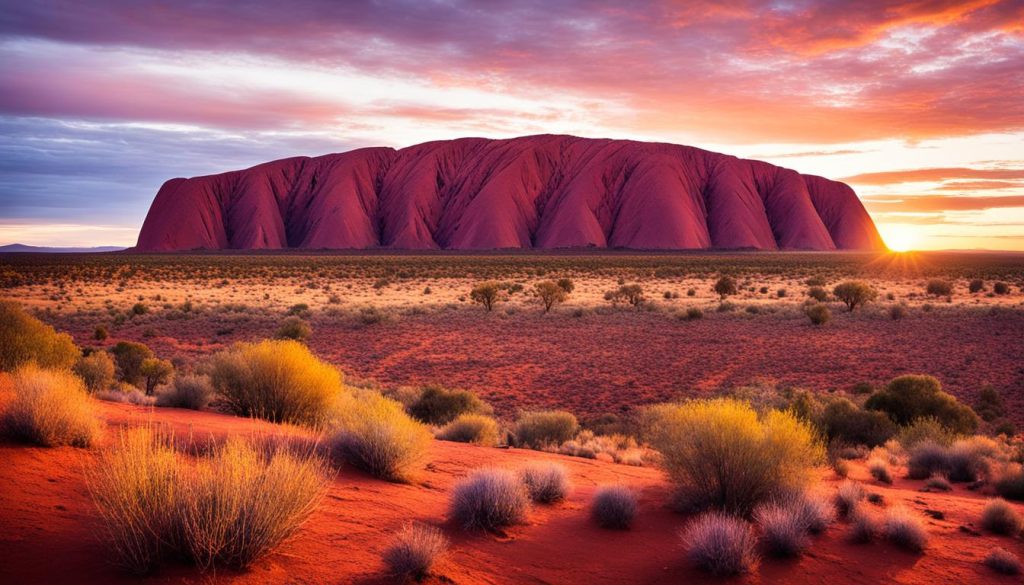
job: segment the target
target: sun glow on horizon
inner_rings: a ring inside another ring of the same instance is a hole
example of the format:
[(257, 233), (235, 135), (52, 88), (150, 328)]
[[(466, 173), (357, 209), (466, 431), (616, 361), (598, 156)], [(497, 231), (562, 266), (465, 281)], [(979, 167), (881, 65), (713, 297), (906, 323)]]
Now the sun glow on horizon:
[(906, 224), (890, 224), (878, 226), (880, 234), (887, 247), (894, 252), (906, 252), (914, 250), (923, 242), (921, 236), (913, 226)]

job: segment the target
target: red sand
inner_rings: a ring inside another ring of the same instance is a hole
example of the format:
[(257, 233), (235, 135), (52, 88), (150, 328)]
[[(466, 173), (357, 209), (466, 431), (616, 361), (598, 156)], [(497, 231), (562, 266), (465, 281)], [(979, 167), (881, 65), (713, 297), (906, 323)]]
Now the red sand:
[[(686, 564), (677, 533), (688, 520), (664, 507), (669, 491), (660, 471), (527, 451), (491, 449), (437, 441), (431, 446), (429, 463), (413, 485), (387, 483), (344, 469), (331, 485), (326, 499), (295, 538), (243, 573), (218, 572), (219, 583), (386, 583), (380, 556), (395, 531), (411, 519), (441, 526), (452, 540), (452, 549), (432, 583), (671, 583), (712, 581)], [(139, 582), (109, 564), (94, 511), (83, 481), (83, 469), (94, 454), (73, 448), (46, 449), (0, 443), (0, 583), (88, 583)], [(981, 559), (995, 545), (1024, 555), (1020, 540), (962, 532), (960, 526), (975, 527), (985, 498), (958, 485), (951, 494), (921, 493), (921, 481), (897, 480), (894, 486), (873, 485), (864, 469), (856, 466), (852, 475), (885, 496), (886, 506), (900, 501), (919, 513), (926, 509), (944, 512), (945, 520), (925, 520), (933, 540), (924, 555), (911, 554), (884, 543), (855, 545), (844, 542), (845, 524), (836, 524), (815, 541), (808, 555), (797, 561), (764, 560), (755, 574), (739, 581), (754, 583), (971, 583), (1011, 581), (981, 566)], [(467, 533), (445, 521), (448, 493), (454, 482), (474, 468), (486, 466), (516, 467), (533, 460), (554, 460), (568, 466), (575, 489), (567, 502), (551, 507), (535, 507), (526, 525), (514, 527), (503, 536)], [(268, 424), (222, 415), (170, 409), (148, 410), (125, 405), (101, 404), (101, 410), (110, 425), (137, 424), (151, 420), (172, 425), (181, 433), (249, 433), (270, 428)], [(600, 529), (588, 519), (586, 506), (597, 484), (626, 483), (641, 492), (641, 511), (634, 530), (619, 532)], [(205, 583), (211, 578), (171, 563), (145, 583)], [(832, 490), (837, 480), (828, 472), (824, 487)]]
[[(1016, 421), (1024, 421), (1024, 312), (1006, 310), (993, 315), (986, 311), (957, 308), (894, 321), (882, 314), (835, 312), (833, 321), (824, 327), (815, 327), (802, 315), (708, 315), (697, 321), (680, 321), (667, 315), (631, 312), (575, 318), (566, 313), (543, 315), (534, 311), (508, 316), (475, 309), (402, 317), (394, 321), (359, 328), (322, 317), (313, 321), (312, 350), (350, 373), (395, 385), (434, 382), (450, 387), (462, 387), (478, 391), (504, 415), (514, 415), (517, 408), (565, 407), (581, 415), (615, 413), (636, 405), (731, 388), (763, 377), (818, 391), (849, 388), (860, 381), (881, 384), (902, 373), (926, 373), (938, 377), (947, 390), (972, 404), (983, 384), (989, 383), (1002, 392)], [(216, 322), (156, 320), (147, 325), (157, 336), (143, 339), (137, 330), (127, 330), (124, 335), (148, 344), (161, 356), (205, 357), (224, 343), (272, 337), (279, 321), (254, 319), (237, 325), (231, 335), (215, 336)], [(95, 345), (90, 324), (60, 324), (83, 345)], [(205, 346), (194, 345), (198, 339), (209, 340)]]
[(223, 174), (167, 181), (158, 192), (140, 232), (139, 251), (177, 251), (197, 249), (365, 249), (369, 248), (473, 250), (587, 248), (678, 249), (884, 249), (883, 243), (863, 205), (848, 185), (769, 164), (672, 144), (541, 135), (502, 140), (471, 138), (426, 143), (402, 149), (368, 148), (318, 157), (293, 157)]

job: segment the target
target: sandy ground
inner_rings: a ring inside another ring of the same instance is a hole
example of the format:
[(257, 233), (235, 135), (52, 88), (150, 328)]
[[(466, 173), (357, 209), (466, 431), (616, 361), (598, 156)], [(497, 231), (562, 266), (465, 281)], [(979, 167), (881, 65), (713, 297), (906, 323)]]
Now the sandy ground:
[[(583, 583), (587, 584), (713, 582), (687, 564), (678, 534), (689, 519), (665, 507), (670, 491), (660, 471), (529, 451), (492, 449), (435, 441), (430, 448), (429, 461), (412, 484), (388, 483), (345, 469), (332, 481), (326, 498), (295, 538), (246, 571), (203, 575), (173, 563), (141, 582), (156, 583), (238, 583), (387, 583), (381, 556), (393, 533), (412, 519), (441, 527), (453, 542), (431, 583)], [(97, 583), (140, 582), (112, 566), (82, 474), (96, 452), (69, 448), (45, 449), (0, 443), (0, 583)], [(861, 465), (855, 465), (851, 475), (884, 497), (884, 507), (902, 503), (921, 515), (926, 510), (942, 512), (943, 519), (925, 518), (931, 541), (923, 555), (911, 554), (884, 543), (857, 545), (845, 541), (846, 524), (837, 523), (815, 541), (807, 556), (794, 561), (764, 560), (754, 574), (733, 582), (756, 583), (985, 583), (1018, 582), (995, 574), (980, 563), (994, 545), (1024, 555), (1022, 541), (980, 533), (976, 525), (986, 497), (958, 486), (949, 494), (921, 492), (922, 482), (898, 479), (892, 487), (873, 483)], [(474, 468), (493, 466), (513, 469), (536, 460), (556, 461), (568, 467), (574, 488), (569, 500), (551, 507), (534, 507), (527, 523), (500, 534), (467, 533), (445, 519), (451, 485)], [(103, 403), (99, 408), (111, 434), (117, 425), (168, 424), (178, 433), (222, 435), (269, 432), (269, 424), (217, 414)], [(640, 492), (640, 513), (633, 530), (619, 532), (600, 529), (587, 517), (587, 505), (597, 485), (623, 483)], [(823, 490), (833, 490), (839, 479), (823, 471)]]

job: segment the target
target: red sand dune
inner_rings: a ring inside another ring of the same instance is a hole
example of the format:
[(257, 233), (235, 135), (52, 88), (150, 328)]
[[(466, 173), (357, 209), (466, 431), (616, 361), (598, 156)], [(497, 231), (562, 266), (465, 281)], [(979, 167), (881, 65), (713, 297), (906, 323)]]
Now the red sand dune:
[[(584, 583), (589, 584), (718, 582), (688, 565), (677, 533), (689, 519), (665, 507), (671, 490), (660, 471), (516, 449), (504, 450), (437, 441), (430, 448), (429, 462), (414, 484), (390, 484), (351, 470), (342, 470), (331, 484), (325, 499), (296, 537), (245, 572), (220, 571), (215, 575), (218, 583), (387, 583), (380, 555), (400, 526), (412, 520), (440, 526), (453, 542), (450, 554), (437, 568), (433, 583)], [(71, 448), (46, 449), (0, 443), (0, 583), (139, 583), (113, 566), (82, 473), (96, 452)], [(838, 583), (1013, 583), (1015, 578), (997, 576), (980, 563), (994, 545), (1024, 555), (1022, 541), (976, 531), (985, 496), (958, 486), (949, 494), (919, 492), (924, 482), (897, 479), (892, 487), (873, 483), (863, 467), (855, 466), (851, 475), (885, 497), (885, 506), (902, 503), (919, 515), (930, 509), (942, 512), (945, 519), (924, 518), (932, 540), (923, 556), (905, 552), (885, 543), (855, 545), (845, 541), (846, 525), (839, 522), (818, 538), (805, 558), (789, 561), (765, 559), (754, 575), (728, 582), (809, 584)], [(566, 503), (533, 509), (527, 524), (509, 529), (503, 536), (466, 532), (446, 521), (448, 495), (455, 482), (475, 468), (491, 465), (514, 469), (536, 459), (556, 461), (567, 466), (575, 489)], [(274, 425), (217, 414), (101, 403), (101, 413), (110, 426), (156, 423), (169, 425), (178, 436), (265, 433)], [(587, 517), (587, 505), (597, 484), (624, 483), (641, 492), (641, 510), (633, 530), (619, 532), (600, 529)], [(170, 562), (158, 573), (141, 581), (147, 583), (213, 583), (212, 577)], [(833, 490), (838, 480), (830, 472), (823, 472), (824, 489)]]
[(176, 251), (196, 249), (362, 249), (369, 248), (482, 250), (487, 249), (622, 248), (645, 249), (880, 249), (884, 247), (873, 223), (850, 186), (761, 162), (671, 144), (542, 135), (503, 140), (472, 138), (426, 143), (398, 150), (380, 147), (315, 157), (295, 157), (223, 174), (167, 181), (156, 196), (141, 231), (136, 249), (144, 251)]

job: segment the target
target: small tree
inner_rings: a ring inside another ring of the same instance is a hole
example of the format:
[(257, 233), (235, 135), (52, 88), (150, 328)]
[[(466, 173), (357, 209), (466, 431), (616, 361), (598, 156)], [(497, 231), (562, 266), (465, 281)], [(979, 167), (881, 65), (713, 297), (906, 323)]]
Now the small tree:
[(568, 292), (556, 283), (552, 281), (543, 281), (535, 285), (535, 291), (537, 296), (543, 303), (545, 313), (549, 312), (554, 305), (564, 302), (568, 296)]
[(562, 278), (557, 281), (557, 285), (567, 293), (567, 294), (571, 294), (574, 290), (575, 286), (572, 280), (568, 278)]
[(470, 298), (475, 302), (483, 305), (486, 311), (491, 311), (495, 303), (500, 300), (501, 288), (499, 283), (492, 281), (477, 284), (470, 292)]
[(720, 298), (724, 300), (727, 296), (737, 294), (737, 286), (736, 281), (731, 277), (727, 276), (723, 276), (714, 284), (714, 292), (720, 295)]
[(851, 312), (858, 306), (876, 299), (878, 294), (876, 290), (867, 284), (861, 281), (847, 281), (836, 286), (832, 293), (845, 304)]
[(951, 395), (942, 391), (940, 382), (933, 377), (924, 375), (905, 375), (893, 379), (886, 387), (869, 397), (865, 403), (865, 408), (885, 412), (897, 424), (906, 425), (923, 418), (933, 417), (945, 428), (960, 434), (973, 434), (978, 426), (978, 417), (970, 407), (959, 402)]
[(155, 357), (151, 349), (140, 343), (125, 341), (120, 341), (111, 350), (115, 358), (119, 378), (123, 381), (138, 387), (142, 385), (141, 365), (144, 360)]
[(157, 385), (168, 383), (174, 372), (174, 368), (170, 361), (155, 358), (148, 358), (143, 360), (140, 366), (140, 374), (144, 380), (145, 384), (145, 391), (147, 396), (152, 396)]

